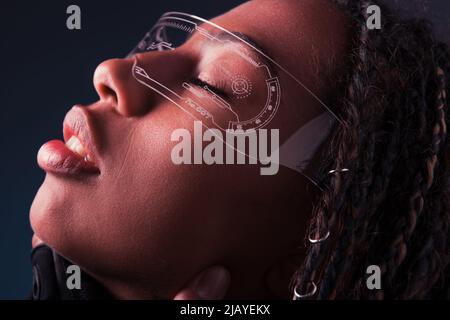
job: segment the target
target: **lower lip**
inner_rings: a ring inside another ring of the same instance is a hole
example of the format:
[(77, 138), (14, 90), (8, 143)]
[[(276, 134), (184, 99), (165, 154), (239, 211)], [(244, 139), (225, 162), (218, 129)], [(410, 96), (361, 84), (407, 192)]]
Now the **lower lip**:
[(93, 164), (84, 160), (81, 156), (73, 152), (67, 147), (63, 141), (57, 140), (53, 140), (44, 144), (40, 149), (37, 156), (38, 163), (41, 168), (47, 172), (69, 175), (78, 175), (87, 174), (92, 175), (100, 173), (99, 169)]

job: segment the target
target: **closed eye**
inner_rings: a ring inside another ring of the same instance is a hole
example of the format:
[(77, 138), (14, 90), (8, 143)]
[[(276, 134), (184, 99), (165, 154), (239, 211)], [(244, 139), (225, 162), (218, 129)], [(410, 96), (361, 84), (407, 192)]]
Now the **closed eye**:
[(198, 78), (191, 78), (190, 81), (193, 84), (203, 89), (208, 89), (212, 91), (214, 93), (225, 99), (229, 97), (228, 96), (226, 92), (221, 89), (214, 86), (209, 83)]

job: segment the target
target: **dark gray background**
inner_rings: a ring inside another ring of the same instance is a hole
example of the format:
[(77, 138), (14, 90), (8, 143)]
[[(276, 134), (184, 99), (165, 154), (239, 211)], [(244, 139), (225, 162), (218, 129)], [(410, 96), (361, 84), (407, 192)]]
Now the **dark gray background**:
[[(31, 275), (29, 259), (31, 232), (28, 219), (29, 206), (45, 174), (36, 165), (36, 154), (42, 143), (62, 135), (62, 121), (66, 112), (74, 103), (89, 103), (97, 99), (92, 83), (92, 76), (96, 66), (102, 61), (114, 57), (122, 57), (136, 44), (162, 13), (173, 10), (189, 12), (208, 18), (218, 14), (242, 2), (238, 0), (216, 1), (156, 0), (138, 1), (134, 0), (120, 1), (59, 1), (22, 2), (2, 1), (0, 5), (0, 145), (1, 149), (0, 182), (0, 299), (26, 298), (31, 285)], [(441, 35), (448, 37), (448, 20), (450, 9), (450, 0), (429, 0), (423, 1), (393, 0), (407, 9), (408, 13), (431, 16), (439, 22)], [(66, 27), (66, 8), (71, 4), (80, 5), (82, 13), (82, 31), (69, 31)]]

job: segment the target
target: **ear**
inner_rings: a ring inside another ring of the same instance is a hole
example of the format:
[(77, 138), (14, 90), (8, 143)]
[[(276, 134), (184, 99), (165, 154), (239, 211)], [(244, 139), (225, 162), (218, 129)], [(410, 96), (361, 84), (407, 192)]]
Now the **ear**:
[(290, 288), (291, 281), (294, 274), (300, 267), (304, 257), (306, 253), (301, 250), (297, 250), (297, 251), (289, 253), (288, 255), (282, 258), (274, 264), (266, 271), (264, 280), (268, 291), (276, 298), (283, 299), (292, 299), (291, 295)]

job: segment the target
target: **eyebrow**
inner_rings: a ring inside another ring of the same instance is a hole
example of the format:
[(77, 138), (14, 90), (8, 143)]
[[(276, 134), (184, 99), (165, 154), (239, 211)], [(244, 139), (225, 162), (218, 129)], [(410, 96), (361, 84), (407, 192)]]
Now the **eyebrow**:
[(238, 43), (242, 43), (242, 42), (246, 43), (250, 45), (250, 49), (255, 53), (262, 56), (266, 65), (274, 76), (278, 75), (277, 74), (275, 65), (267, 57), (270, 57), (265, 49), (247, 34), (240, 32), (229, 32), (223, 31), (214, 37), (220, 40), (228, 40), (232, 42)]
[(215, 37), (221, 40), (230, 40), (230, 41), (239, 43), (243, 41), (246, 42), (252, 46), (259, 51), (265, 55), (269, 56), (268, 55), (266, 50), (252, 38), (248, 35), (244, 33), (240, 32), (232, 32), (228, 33), (228, 32), (223, 31)]
[[(253, 52), (263, 56), (266, 65), (272, 73), (276, 76), (278, 75), (275, 65), (271, 60), (272, 59), (267, 50), (250, 36), (244, 33), (235, 31), (222, 31), (214, 37), (220, 40), (228, 40), (232, 42), (239, 43), (243, 42), (249, 45)], [(193, 31), (189, 34), (185, 40), (186, 42), (195, 35), (199, 33), (197, 29), (193, 27)], [(201, 28), (204, 23), (198, 26)]]

